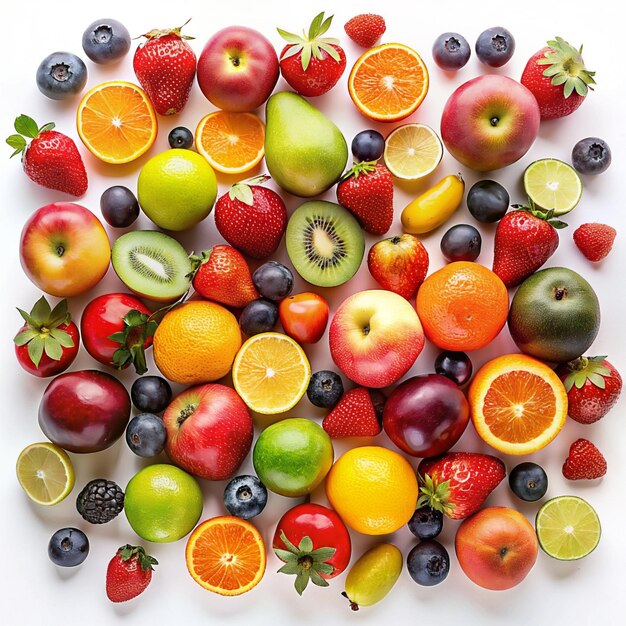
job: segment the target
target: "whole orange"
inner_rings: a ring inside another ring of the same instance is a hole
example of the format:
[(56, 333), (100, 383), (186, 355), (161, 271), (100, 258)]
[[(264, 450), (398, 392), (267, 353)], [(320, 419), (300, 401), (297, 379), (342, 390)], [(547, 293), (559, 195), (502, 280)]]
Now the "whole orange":
[(469, 262), (453, 262), (430, 275), (420, 286), (417, 296), (417, 312), (427, 338), (439, 348), (454, 351), (469, 351), (483, 348), (495, 338), (506, 323), (509, 305), (507, 289), (501, 279), (489, 269), (477, 263)]
[(184, 303), (175, 307), (166, 314), (158, 326), (153, 339), (154, 360), (158, 368), (165, 377), (174, 382), (186, 385), (191, 385), (218, 380), (230, 371), (234, 359), (242, 343), (240, 330), (235, 316), (221, 305), (212, 302), (196, 300)]

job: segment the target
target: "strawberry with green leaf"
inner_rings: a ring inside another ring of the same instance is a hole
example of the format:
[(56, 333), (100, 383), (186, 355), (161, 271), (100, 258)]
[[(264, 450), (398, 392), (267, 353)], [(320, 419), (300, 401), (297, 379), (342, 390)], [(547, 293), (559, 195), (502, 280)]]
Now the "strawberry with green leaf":
[(116, 554), (109, 563), (106, 574), (106, 593), (109, 600), (116, 603), (129, 601), (144, 592), (151, 581), (153, 571), (158, 562), (155, 558), (147, 554), (143, 547), (126, 544), (118, 549)]

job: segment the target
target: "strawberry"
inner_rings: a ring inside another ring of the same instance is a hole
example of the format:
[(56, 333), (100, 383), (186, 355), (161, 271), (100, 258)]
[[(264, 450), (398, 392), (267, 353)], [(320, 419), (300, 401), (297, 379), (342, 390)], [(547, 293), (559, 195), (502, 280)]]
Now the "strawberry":
[(285, 204), (279, 195), (273, 190), (260, 186), (270, 178), (266, 174), (233, 185), (228, 192), (219, 198), (214, 209), (216, 227), (225, 240), (237, 249), (251, 257), (259, 259), (267, 257), (275, 252), (285, 231), (288, 219)]
[(383, 235), (390, 229), (393, 219), (393, 179), (391, 173), (384, 165), (372, 161), (356, 163), (342, 178), (337, 187), (337, 198), (339, 203), (353, 213), (358, 219), (365, 231), (375, 235)]
[(555, 229), (560, 229), (568, 226), (561, 221), (553, 219), (554, 211), (552, 210), (546, 212), (538, 210), (533, 207), (524, 207), (520, 205), (512, 205), (517, 209), (506, 214), (499, 222), (495, 233), (493, 271), (504, 283), (508, 287), (516, 286), (542, 266), (555, 252), (559, 244), (559, 239)]
[(211, 249), (203, 251), (200, 255), (191, 255), (193, 270), (191, 276), (194, 289), (203, 297), (232, 307), (241, 308), (260, 297), (253, 283), (249, 268), (244, 257), (234, 248), (225, 244), (218, 244)]
[(372, 48), (384, 33), (386, 29), (385, 19), (378, 14), (369, 14), (360, 14), (352, 18), (344, 25), (344, 29), (347, 35), (358, 45), (364, 48)]
[(380, 390), (370, 390), (363, 387), (357, 387), (345, 393), (331, 412), (327, 414), (322, 423), (323, 428), (331, 438), (336, 439), (350, 437), (372, 437), (378, 435), (381, 431), (382, 415), (386, 398)]
[(562, 380), (568, 395), (568, 415), (577, 422), (584, 424), (591, 424), (603, 418), (617, 402), (622, 390), (622, 379), (619, 373), (611, 363), (606, 360), (606, 356), (598, 356), (594, 357), (581, 357), (570, 362), (562, 364), (557, 368), (556, 372)]
[(194, 38), (181, 34), (181, 30), (185, 25), (170, 29), (154, 29), (143, 35), (147, 40), (136, 49), (133, 61), (133, 68), (139, 82), (146, 92), (157, 112), (162, 115), (173, 115), (179, 113), (186, 105), (193, 83), (196, 71), (196, 55), (186, 40)]
[(557, 37), (552, 41), (547, 41), (548, 45), (537, 52), (529, 59), (521, 77), (521, 83), (532, 92), (538, 103), (542, 120), (564, 117), (574, 112), (582, 103), (595, 81), (594, 77), (595, 73), (586, 69), (582, 56), (582, 45), (578, 51), (561, 37)]
[(607, 473), (607, 464), (606, 460), (602, 454), (594, 444), (584, 438), (580, 438), (572, 443), (570, 447), (568, 456), (562, 467), (562, 472), (564, 477), (569, 480), (579, 480), (583, 479), (590, 480), (602, 477)]
[[(87, 174), (82, 159), (74, 142), (71, 138), (59, 132), (53, 130), (55, 123), (48, 123), (39, 128), (32, 118), (22, 114), (15, 119), (14, 126), (17, 133), (8, 137), (6, 143), (14, 149), (12, 157), (21, 153), (24, 171), (32, 181), (47, 188), (67, 193), (77, 197), (81, 196), (87, 191), (88, 183)], [(29, 144), (26, 138), (32, 139)]]
[(327, 32), (331, 24), (333, 16), (324, 19), (324, 11), (315, 17), (310, 25), (308, 33), (303, 33), (302, 37), (278, 28), (278, 32), (288, 43), (281, 52), (280, 59), (280, 70), (287, 83), (298, 93), (303, 96), (319, 96), (330, 90), (338, 81), (346, 68), (346, 58), (344, 50), (340, 47), (338, 39), (321, 37)]
[(109, 563), (106, 575), (106, 593), (110, 601), (118, 603), (128, 601), (139, 595), (146, 589), (152, 578), (153, 566), (158, 564), (157, 560), (146, 553), (143, 547), (126, 544), (118, 549), (117, 553)]
[(578, 248), (587, 259), (593, 262), (598, 262), (604, 259), (608, 255), (612, 248), (617, 232), (613, 227), (599, 223), (585, 223), (578, 227), (573, 234), (573, 238), (575, 243)]
[(443, 513), (451, 519), (461, 519), (469, 516), (479, 509), (488, 496), (506, 476), (505, 464), (497, 457), (479, 453), (451, 452), (438, 457), (422, 460), (418, 467), (418, 478), (420, 482), (420, 495), (417, 506), (420, 507), (426, 505)]

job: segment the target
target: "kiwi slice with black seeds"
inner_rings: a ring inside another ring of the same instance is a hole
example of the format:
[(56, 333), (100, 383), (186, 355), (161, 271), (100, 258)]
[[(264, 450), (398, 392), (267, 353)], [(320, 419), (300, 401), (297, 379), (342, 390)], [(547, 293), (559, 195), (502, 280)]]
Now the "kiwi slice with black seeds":
[(301, 277), (312, 284), (324, 287), (331, 287), (343, 284), (355, 274), (360, 266), (364, 253), (365, 243), (362, 229), (352, 214), (338, 204), (324, 201), (310, 201), (301, 205), (291, 216), (286, 231), (286, 247), (290, 260)]
[(171, 237), (159, 231), (140, 230), (126, 233), (116, 240), (112, 249), (112, 265), (118, 276), (127, 287), (140, 296), (157, 301), (172, 301), (183, 295), (190, 287), (191, 262), (187, 253), (180, 243)]

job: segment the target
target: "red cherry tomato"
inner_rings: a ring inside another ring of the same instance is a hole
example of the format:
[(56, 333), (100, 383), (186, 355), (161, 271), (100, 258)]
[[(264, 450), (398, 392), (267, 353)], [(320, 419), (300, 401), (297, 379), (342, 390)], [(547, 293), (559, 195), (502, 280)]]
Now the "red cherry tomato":
[(285, 333), (301, 344), (310, 344), (318, 342), (325, 331), (329, 316), (329, 307), (327, 301), (318, 294), (311, 292), (303, 292), (283, 299), (279, 305), (279, 317)]

